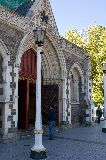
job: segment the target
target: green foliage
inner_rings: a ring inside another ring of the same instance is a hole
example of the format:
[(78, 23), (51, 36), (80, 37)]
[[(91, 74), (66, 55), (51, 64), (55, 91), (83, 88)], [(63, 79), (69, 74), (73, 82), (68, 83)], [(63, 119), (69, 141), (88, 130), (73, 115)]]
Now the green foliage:
[(69, 30), (67, 33), (65, 38), (71, 42), (77, 45), (78, 46), (82, 47), (83, 43), (81, 35), (81, 33), (76, 30), (72, 29), (73, 30)]
[(93, 25), (91, 26), (85, 30), (84, 30), (82, 34), (76, 30), (72, 30), (68, 31), (65, 37), (67, 39), (80, 47), (82, 47), (86, 52), (90, 54), (92, 70), (92, 74), (93, 90), (93, 99), (97, 105), (97, 103), (102, 103), (102, 105), (104, 100), (103, 95), (103, 73), (101, 67), (101, 63), (104, 61), (106, 61), (106, 28), (103, 26), (97, 25)]

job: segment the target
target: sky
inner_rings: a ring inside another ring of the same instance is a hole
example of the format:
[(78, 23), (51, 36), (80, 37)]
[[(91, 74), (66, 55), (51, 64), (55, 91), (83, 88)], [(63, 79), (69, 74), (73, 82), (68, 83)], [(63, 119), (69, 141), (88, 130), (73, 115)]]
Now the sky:
[(94, 24), (106, 26), (106, 0), (50, 0), (50, 1), (52, 8), (53, 12), (60, 35), (65, 35), (66, 31), (67, 31), (71, 28), (72, 29), (78, 29), (80, 31), (88, 27), (89, 26)]

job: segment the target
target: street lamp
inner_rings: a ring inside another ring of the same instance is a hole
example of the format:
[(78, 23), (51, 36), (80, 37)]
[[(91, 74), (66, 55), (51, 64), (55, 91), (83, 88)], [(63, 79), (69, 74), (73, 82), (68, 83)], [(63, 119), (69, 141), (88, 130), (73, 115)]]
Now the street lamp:
[(102, 128), (102, 132), (106, 133), (106, 62), (103, 62), (102, 65), (103, 74), (104, 88), (104, 127)]
[(46, 149), (42, 144), (42, 133), (43, 135), (42, 125), (41, 108), (41, 54), (40, 54), (42, 50), (42, 47), (44, 43), (44, 37), (45, 31), (40, 28), (35, 28), (37, 29), (33, 30), (35, 39), (35, 43), (38, 45), (37, 50), (37, 71), (36, 88), (36, 114), (35, 127), (34, 131), (35, 137), (35, 143), (33, 147), (32, 146), (31, 151), (30, 158), (35, 159), (42, 159), (47, 158), (46, 153)]
[(41, 28), (35, 28), (37, 29), (33, 30), (35, 39), (35, 43), (39, 46), (37, 47), (42, 47), (44, 43), (44, 37), (45, 31)]

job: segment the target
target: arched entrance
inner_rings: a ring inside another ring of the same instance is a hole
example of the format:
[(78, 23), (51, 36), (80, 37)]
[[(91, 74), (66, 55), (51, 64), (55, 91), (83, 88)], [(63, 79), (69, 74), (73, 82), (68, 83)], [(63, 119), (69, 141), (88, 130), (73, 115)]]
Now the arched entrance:
[(70, 82), (70, 96), (71, 112), (71, 122), (72, 124), (76, 124), (79, 123), (80, 119), (81, 112), (83, 107), (82, 104), (83, 98), (82, 100), (83, 85), (84, 81), (83, 77), (83, 73), (79, 65), (78, 64), (74, 64), (71, 69)]
[[(21, 61), (19, 74), (18, 93), (19, 97), (18, 102), (18, 128), (24, 130), (28, 130), (30, 126), (34, 126), (35, 121), (36, 105), (36, 83), (36, 63), (37, 59), (35, 51), (32, 49), (28, 49), (22, 56)], [(56, 106), (57, 118), (57, 126), (59, 123), (59, 85), (54, 83), (53, 84), (53, 79), (48, 79), (44, 80), (42, 75), (42, 77), (41, 97), (42, 115), (42, 122), (43, 124), (47, 124), (48, 111), (50, 106)], [(43, 76), (43, 74), (41, 71), (42, 74)]]
[(35, 120), (35, 99), (36, 101), (35, 94), (35, 90), (36, 72), (36, 54), (34, 50), (30, 49), (23, 54), (21, 61), (19, 75), (18, 93), (19, 97), (18, 102), (18, 128), (21, 129), (27, 130), (29, 128), (29, 124), (34, 124)]

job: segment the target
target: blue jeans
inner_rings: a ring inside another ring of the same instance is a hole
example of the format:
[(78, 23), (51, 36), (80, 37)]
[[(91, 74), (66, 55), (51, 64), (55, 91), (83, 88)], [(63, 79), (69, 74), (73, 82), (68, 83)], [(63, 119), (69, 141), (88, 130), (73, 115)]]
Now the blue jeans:
[(49, 133), (50, 139), (54, 139), (55, 137), (55, 121), (49, 121), (48, 123), (49, 129)]

